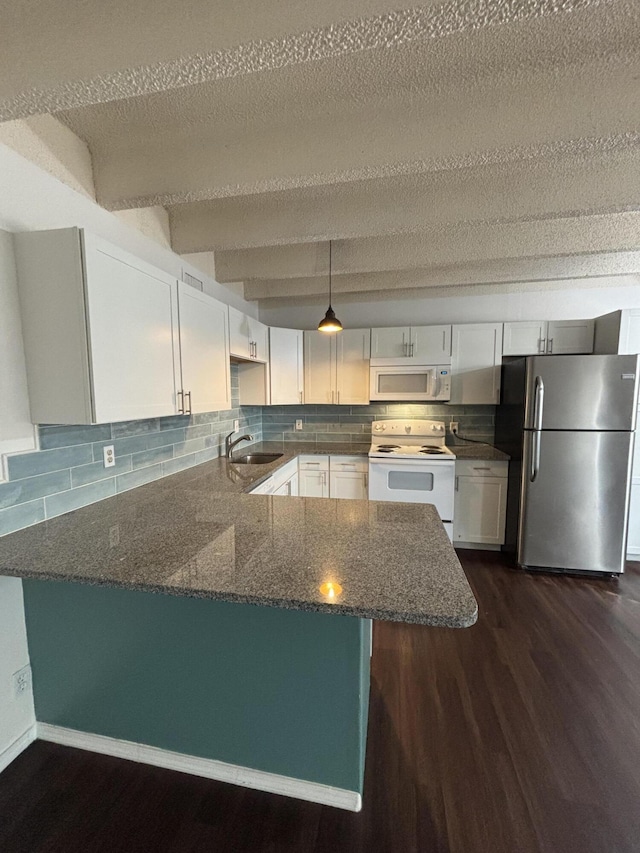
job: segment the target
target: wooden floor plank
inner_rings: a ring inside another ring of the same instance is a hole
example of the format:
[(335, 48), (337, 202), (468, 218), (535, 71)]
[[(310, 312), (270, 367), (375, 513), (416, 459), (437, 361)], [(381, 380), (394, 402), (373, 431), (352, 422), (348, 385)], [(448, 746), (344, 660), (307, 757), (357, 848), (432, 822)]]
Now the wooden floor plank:
[(526, 574), (510, 570), (499, 553), (465, 551), (460, 554), (479, 601), (479, 621), (473, 628), (459, 631), (389, 623), (375, 624), (369, 733), (363, 812), (354, 814), (45, 743), (35, 742), (0, 777), (0, 850), (10, 853), (171, 853), (303, 851), (307, 853), (515, 853), (639, 853), (640, 842), (640, 569), (633, 563), (619, 582)]

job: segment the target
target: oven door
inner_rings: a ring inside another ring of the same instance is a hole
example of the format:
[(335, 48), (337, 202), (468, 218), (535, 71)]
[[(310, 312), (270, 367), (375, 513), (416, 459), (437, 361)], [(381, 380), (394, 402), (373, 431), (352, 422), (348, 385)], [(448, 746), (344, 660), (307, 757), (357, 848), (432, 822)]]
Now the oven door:
[(435, 505), (442, 520), (446, 522), (453, 522), (455, 473), (455, 463), (447, 460), (435, 462), (406, 460), (385, 460), (371, 457), (369, 471), (369, 500), (398, 501), (414, 503), (427, 503)]
[(450, 399), (450, 379), (451, 371), (449, 365), (429, 365), (417, 366), (370, 366), (370, 400), (413, 401), (424, 401), (431, 400), (446, 401)]

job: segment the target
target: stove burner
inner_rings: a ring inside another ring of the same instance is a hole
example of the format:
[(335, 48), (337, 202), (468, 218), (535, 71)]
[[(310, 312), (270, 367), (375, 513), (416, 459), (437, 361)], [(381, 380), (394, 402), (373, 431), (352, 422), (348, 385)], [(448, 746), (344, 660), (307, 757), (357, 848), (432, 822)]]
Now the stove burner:
[(439, 448), (430, 446), (423, 446), (419, 452), (426, 455), (443, 455), (444, 451)]
[(382, 445), (378, 445), (376, 449), (385, 452), (390, 452), (396, 449), (399, 449), (399, 445), (389, 444), (386, 444)]

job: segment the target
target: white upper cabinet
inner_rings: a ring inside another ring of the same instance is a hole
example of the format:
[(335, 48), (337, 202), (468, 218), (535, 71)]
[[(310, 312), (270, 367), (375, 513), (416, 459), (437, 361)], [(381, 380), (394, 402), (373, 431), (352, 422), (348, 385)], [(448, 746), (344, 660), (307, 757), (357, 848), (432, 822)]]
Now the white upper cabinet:
[(503, 341), (503, 356), (519, 356), (544, 354), (546, 346), (546, 321), (524, 321), (522, 322), (510, 322), (504, 324)]
[(177, 289), (176, 279), (78, 228), (15, 234), (25, 348), (32, 419), (34, 423), (89, 424), (177, 414), (180, 383)]
[(304, 374), (305, 380), (304, 399), (306, 404), (367, 404), (369, 400), (369, 373), (370, 329), (349, 329), (335, 334), (330, 334), (314, 331), (304, 332)]
[(87, 424), (138, 419), (230, 408), (229, 362), (226, 306), (110, 244), (77, 228), (15, 235), (32, 421), (36, 423)]
[(365, 404), (369, 402), (370, 329), (346, 329), (334, 336), (336, 368), (336, 404)]
[(268, 327), (230, 306), (228, 310), (229, 316), (230, 354), (239, 358), (264, 362), (268, 361)]
[(378, 328), (371, 329), (371, 359), (374, 364), (447, 364), (451, 359), (451, 325), (440, 325), (438, 326), (425, 326)]
[(304, 373), (303, 366), (303, 331), (293, 329), (270, 327), (269, 334), (270, 401), (272, 405), (282, 405), (301, 404), (303, 400)]
[(547, 325), (547, 342), (546, 353), (551, 354), (589, 354), (593, 352), (594, 340), (594, 320), (569, 320), (565, 321), (549, 321)]
[(514, 355), (561, 354), (588, 354), (593, 352), (594, 342), (594, 320), (568, 320), (566, 321), (527, 321), (504, 323), (503, 355), (508, 356)]
[(503, 324), (470, 324), (466, 325), (453, 326), (452, 339), (452, 367), (451, 403), (462, 404), (498, 404), (500, 397), (500, 386)]
[(229, 351), (228, 343), (227, 306), (188, 285), (180, 282), (178, 286), (180, 347), (182, 384), (179, 396), (179, 408), (188, 414), (221, 410), (231, 408)]

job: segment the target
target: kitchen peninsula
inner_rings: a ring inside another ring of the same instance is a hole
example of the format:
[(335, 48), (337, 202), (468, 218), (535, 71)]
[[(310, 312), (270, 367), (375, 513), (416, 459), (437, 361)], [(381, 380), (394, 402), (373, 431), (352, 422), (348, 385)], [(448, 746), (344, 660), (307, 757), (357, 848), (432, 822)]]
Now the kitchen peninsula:
[(368, 706), (371, 618), (462, 628), (475, 623), (478, 608), (463, 571), (433, 506), (247, 495), (255, 483), (296, 454), (291, 451), (270, 466), (233, 466), (222, 458), (0, 538), (0, 574), (22, 577), (40, 737), (356, 810), (361, 804)]

